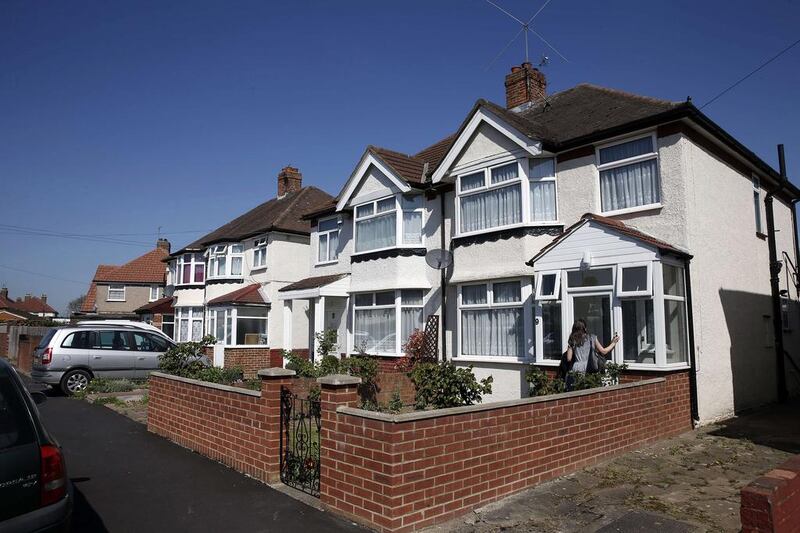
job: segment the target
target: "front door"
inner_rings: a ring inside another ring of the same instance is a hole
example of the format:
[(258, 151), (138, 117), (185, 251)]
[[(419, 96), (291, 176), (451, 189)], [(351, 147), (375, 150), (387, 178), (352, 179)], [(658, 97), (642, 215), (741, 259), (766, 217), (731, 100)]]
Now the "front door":
[(571, 304), (572, 318), (571, 323), (578, 319), (583, 319), (586, 321), (588, 332), (597, 336), (601, 344), (605, 346), (609, 343), (612, 337), (612, 318), (611, 293), (593, 293), (591, 294), (575, 294), (571, 295)]

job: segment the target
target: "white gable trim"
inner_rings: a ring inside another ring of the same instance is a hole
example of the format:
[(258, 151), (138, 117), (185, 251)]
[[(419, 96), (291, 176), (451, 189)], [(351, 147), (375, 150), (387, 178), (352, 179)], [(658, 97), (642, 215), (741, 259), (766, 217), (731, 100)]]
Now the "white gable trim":
[(355, 170), (346, 183), (340, 198), (336, 206), (336, 211), (338, 212), (344, 209), (371, 165), (373, 165), (385, 175), (402, 192), (409, 192), (412, 188), (382, 161), (371, 152), (367, 150)]
[(448, 151), (438, 168), (432, 176), (432, 183), (441, 182), (473, 134), (482, 123), (486, 123), (500, 132), (531, 155), (536, 156), (542, 154), (541, 142), (532, 140), (511, 126), (495, 114), (481, 107), (474, 114), (462, 132)]

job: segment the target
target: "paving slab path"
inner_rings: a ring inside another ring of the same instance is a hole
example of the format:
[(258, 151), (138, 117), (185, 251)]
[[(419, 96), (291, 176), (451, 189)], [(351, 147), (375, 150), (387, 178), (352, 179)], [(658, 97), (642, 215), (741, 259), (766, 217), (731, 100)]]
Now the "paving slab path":
[(800, 453), (800, 400), (786, 405), (769, 407), (750, 414), (699, 429), (633, 452), (519, 493), (429, 531), (456, 533), (487, 533), (501, 531), (548, 532), (614, 532), (625, 533), (658, 531), (739, 532), (741, 527), (739, 516), (739, 492), (742, 487), (763, 473), (777, 466), (793, 454)]

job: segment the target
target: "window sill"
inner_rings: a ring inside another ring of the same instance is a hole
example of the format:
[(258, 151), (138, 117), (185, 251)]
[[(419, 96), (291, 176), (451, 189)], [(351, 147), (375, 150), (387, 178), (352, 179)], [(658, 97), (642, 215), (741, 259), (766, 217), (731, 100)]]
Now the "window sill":
[[(315, 267), (323, 266), (327, 266), (336, 264), (339, 262), (337, 257), (337, 259), (335, 260), (327, 261), (323, 262), (319, 262), (315, 263)], [(364, 253), (371, 253), (369, 252), (361, 252)]]
[(124, 303), (127, 301), (124, 299), (107, 299), (106, 302), (115, 303)]
[(489, 363), (515, 364), (526, 365), (532, 363), (534, 359), (525, 357), (524, 358), (500, 356), (468, 356), (460, 355), (452, 358), (453, 363), (464, 362)]
[(622, 209), (611, 211), (601, 211), (600, 215), (609, 217), (614, 216), (630, 214), (661, 209), (663, 206), (660, 202), (655, 204), (651, 204)]
[(244, 278), (240, 276), (238, 277), (212, 278), (206, 279), (206, 285), (226, 283), (242, 283)]
[(757, 238), (761, 239), (762, 240), (766, 240), (768, 237), (768, 235), (764, 233), (760, 232), (757, 231), (755, 234)]
[(250, 268), (251, 272), (262, 271), (263, 271), (267, 269), (267, 265), (264, 265), (260, 266), (254, 266)]
[(197, 282), (199, 283), (181, 284), (176, 284), (175, 287), (176, 290), (189, 289), (201, 289), (205, 286), (204, 282)]

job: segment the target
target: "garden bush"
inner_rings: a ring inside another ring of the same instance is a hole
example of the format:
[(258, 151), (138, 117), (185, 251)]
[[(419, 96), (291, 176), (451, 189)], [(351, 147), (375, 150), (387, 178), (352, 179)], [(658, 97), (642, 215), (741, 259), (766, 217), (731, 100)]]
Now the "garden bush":
[[(604, 386), (618, 384), (621, 373), (627, 368), (627, 364), (607, 363), (604, 372), (590, 374), (578, 372), (570, 372), (569, 377), (572, 381), (571, 391), (584, 390)], [(531, 364), (525, 374), (530, 387), (529, 392), (530, 396), (541, 396), (566, 392), (566, 380), (558, 378), (551, 378), (540, 368)]]
[(424, 362), (417, 364), (408, 375), (416, 388), (415, 405), (416, 409), (437, 408), (446, 408), (481, 403), (483, 394), (491, 394), (493, 377), (491, 376), (478, 381), (473, 372), (472, 367), (456, 367), (450, 360), (439, 363)]
[(240, 367), (228, 368), (222, 368), (211, 366), (204, 352), (205, 347), (216, 343), (214, 336), (208, 335), (199, 342), (187, 342), (178, 344), (170, 348), (159, 357), (159, 369), (165, 373), (213, 383), (230, 384), (241, 382), (243, 378), (243, 371)]

